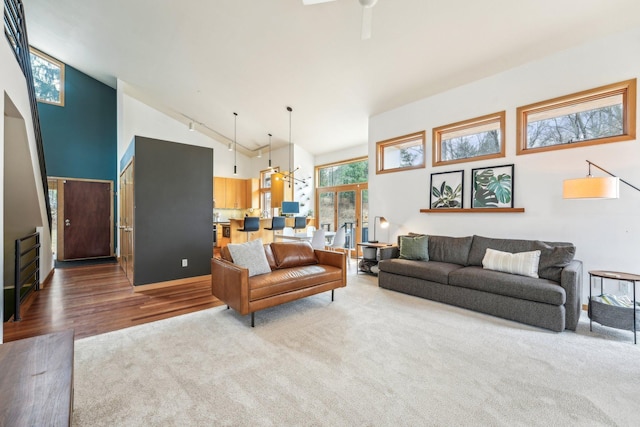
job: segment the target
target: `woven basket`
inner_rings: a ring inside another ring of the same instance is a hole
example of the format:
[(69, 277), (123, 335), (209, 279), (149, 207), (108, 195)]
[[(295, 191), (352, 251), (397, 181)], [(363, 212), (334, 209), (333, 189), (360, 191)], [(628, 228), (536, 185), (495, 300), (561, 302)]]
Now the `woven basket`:
[[(602, 325), (619, 329), (633, 331), (633, 309), (629, 307), (620, 307), (593, 300), (589, 300), (588, 313), (590, 319)], [(636, 330), (640, 330), (640, 309), (636, 309)]]

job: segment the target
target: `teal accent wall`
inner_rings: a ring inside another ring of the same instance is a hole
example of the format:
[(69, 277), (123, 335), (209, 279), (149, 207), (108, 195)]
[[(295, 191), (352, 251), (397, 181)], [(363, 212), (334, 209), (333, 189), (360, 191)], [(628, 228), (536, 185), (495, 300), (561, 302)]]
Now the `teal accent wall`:
[(67, 65), (65, 65), (65, 103), (63, 107), (38, 102), (47, 172), (48, 176), (111, 180), (116, 184), (117, 176), (117, 115), (116, 90)]

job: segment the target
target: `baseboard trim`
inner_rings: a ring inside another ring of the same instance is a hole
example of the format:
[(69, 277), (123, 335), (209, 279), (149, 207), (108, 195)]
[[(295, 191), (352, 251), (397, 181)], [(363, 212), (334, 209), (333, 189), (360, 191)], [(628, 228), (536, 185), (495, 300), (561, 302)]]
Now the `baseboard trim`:
[(211, 274), (208, 275), (198, 276), (168, 281), (134, 286), (133, 287), (134, 292), (141, 292), (149, 290), (164, 288), (174, 286), (182, 285), (190, 283), (202, 281), (211, 279)]
[(52, 268), (49, 272), (47, 276), (44, 281), (42, 281), (40, 285), (42, 287), (40, 288), (45, 287), (48, 285), (52, 278), (55, 270), (55, 268)]

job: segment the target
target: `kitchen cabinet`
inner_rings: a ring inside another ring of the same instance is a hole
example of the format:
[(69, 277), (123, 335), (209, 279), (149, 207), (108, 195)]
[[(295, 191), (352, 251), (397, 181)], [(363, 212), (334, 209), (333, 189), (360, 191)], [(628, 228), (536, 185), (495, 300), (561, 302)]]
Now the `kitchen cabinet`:
[(260, 209), (260, 196), (259, 179), (255, 178), (246, 180), (247, 184), (247, 195), (246, 193), (247, 205), (246, 203), (247, 208)]
[(226, 178), (226, 194), (225, 201), (226, 199), (225, 207), (231, 209), (246, 209), (246, 180), (230, 178)]
[(214, 185), (213, 195), (215, 203), (215, 208), (228, 209), (245, 209), (251, 207), (251, 199), (248, 195), (248, 189), (251, 180), (239, 179), (234, 178), (214, 177), (213, 180), (213, 187)]
[(213, 192), (214, 208), (225, 208), (226, 200), (226, 178), (220, 177), (213, 177)]

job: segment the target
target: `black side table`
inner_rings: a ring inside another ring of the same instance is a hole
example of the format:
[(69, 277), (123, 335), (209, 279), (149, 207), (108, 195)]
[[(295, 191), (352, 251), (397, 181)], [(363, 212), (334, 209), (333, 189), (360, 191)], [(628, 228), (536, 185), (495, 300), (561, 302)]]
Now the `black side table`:
[[(360, 271), (377, 275), (376, 269), (379, 261), (385, 259), (397, 257), (397, 252), (398, 250), (397, 245), (386, 243), (378, 243), (360, 242), (356, 244), (356, 271), (358, 275)], [(360, 250), (362, 250), (363, 255), (360, 259)]]
[[(640, 319), (637, 312), (638, 308), (636, 301), (636, 283), (640, 281), (640, 275), (621, 272), (596, 270), (594, 271), (589, 271), (590, 278), (589, 285), (589, 301), (588, 312), (590, 320), (590, 330), (592, 330), (592, 322), (595, 321), (602, 325), (620, 329), (629, 330), (634, 333), (634, 344), (637, 343), (636, 333)], [(592, 299), (592, 289), (591, 282), (593, 277), (600, 277), (600, 294), (603, 295), (604, 279), (608, 279), (629, 282), (633, 289), (633, 303), (632, 307), (622, 307), (601, 303)]]

